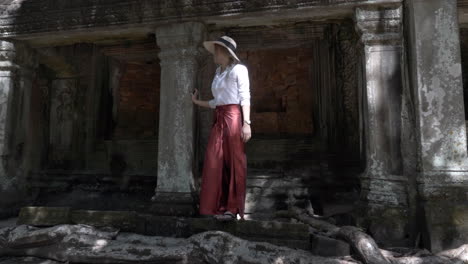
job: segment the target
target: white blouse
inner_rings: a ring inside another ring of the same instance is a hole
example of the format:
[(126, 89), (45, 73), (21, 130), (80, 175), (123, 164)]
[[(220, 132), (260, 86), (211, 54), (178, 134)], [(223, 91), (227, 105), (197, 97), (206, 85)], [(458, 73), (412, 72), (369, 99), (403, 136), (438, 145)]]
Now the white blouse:
[(221, 66), (217, 67), (216, 72), (212, 84), (211, 89), (214, 99), (209, 101), (209, 107), (214, 108), (218, 105), (231, 104), (250, 105), (250, 86), (248, 70), (246, 66), (242, 64), (230, 64), (221, 74)]

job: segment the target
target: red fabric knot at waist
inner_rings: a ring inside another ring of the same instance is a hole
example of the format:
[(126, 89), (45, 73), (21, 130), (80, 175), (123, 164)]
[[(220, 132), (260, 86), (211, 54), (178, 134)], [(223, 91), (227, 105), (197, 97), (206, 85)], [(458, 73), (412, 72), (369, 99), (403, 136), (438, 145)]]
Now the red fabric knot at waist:
[(218, 135), (220, 135), (216, 140), (217, 144), (222, 144), (223, 139), (228, 135), (232, 134), (234, 132), (228, 132), (232, 129), (237, 127), (240, 133), (240, 127), (239, 125), (243, 123), (243, 118), (240, 104), (227, 104), (223, 105), (217, 105), (214, 112), (213, 122), (212, 126), (218, 130)]
[(227, 104), (225, 105), (217, 105), (215, 109), (215, 111), (232, 112), (240, 112), (241, 108), (242, 107), (238, 104)]
[(242, 115), (241, 106), (238, 104), (227, 104), (225, 105), (217, 105), (215, 109), (214, 115), (215, 119), (214, 120), (214, 124), (219, 123), (222, 125), (224, 122), (220, 120), (227, 119), (231, 119), (238, 115)]

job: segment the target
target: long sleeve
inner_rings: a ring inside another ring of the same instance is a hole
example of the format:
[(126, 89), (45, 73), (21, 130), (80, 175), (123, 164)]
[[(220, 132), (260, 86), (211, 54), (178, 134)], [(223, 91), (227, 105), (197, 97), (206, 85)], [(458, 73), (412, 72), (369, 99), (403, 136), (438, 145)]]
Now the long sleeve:
[(250, 105), (250, 84), (248, 70), (246, 66), (242, 65), (238, 68), (237, 75), (237, 82), (241, 106), (248, 105)]

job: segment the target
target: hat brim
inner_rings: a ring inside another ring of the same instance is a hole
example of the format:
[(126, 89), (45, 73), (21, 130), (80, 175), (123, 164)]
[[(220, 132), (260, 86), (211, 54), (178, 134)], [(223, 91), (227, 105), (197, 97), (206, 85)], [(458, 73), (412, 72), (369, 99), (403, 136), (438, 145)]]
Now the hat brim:
[(215, 50), (215, 44), (218, 44), (224, 47), (229, 51), (233, 58), (240, 62), (240, 60), (234, 52), (222, 42), (218, 41), (205, 41), (204, 40), (203, 45), (207, 51), (208, 50), (211, 54), (214, 54)]

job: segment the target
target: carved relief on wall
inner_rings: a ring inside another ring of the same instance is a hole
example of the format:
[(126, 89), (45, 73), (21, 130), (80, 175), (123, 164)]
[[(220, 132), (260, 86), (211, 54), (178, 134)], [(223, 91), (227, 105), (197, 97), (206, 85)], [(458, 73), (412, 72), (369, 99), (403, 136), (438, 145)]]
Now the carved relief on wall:
[(66, 163), (73, 158), (73, 142), (75, 126), (78, 116), (78, 90), (78, 83), (77, 79), (58, 79), (52, 81), (50, 115), (50, 134), (49, 143), (50, 145), (49, 160), (50, 165), (56, 167), (68, 166)]
[(11, 82), (11, 78), (2, 78), (1, 77), (0, 82), (3, 85), (0, 85), (0, 125), (0, 142), (2, 149), (3, 147), (5, 135), (5, 128), (7, 113), (9, 90), (10, 84), (9, 86), (8, 82)]
[(361, 59), (358, 47), (358, 40), (353, 28), (344, 24), (338, 29), (337, 40), (338, 45), (336, 50), (337, 54), (337, 81), (338, 89), (341, 90), (342, 110), (343, 115), (340, 122), (343, 122), (339, 126), (344, 134), (341, 138), (341, 143), (349, 151), (356, 153), (359, 151), (359, 118), (358, 85), (358, 67)]

